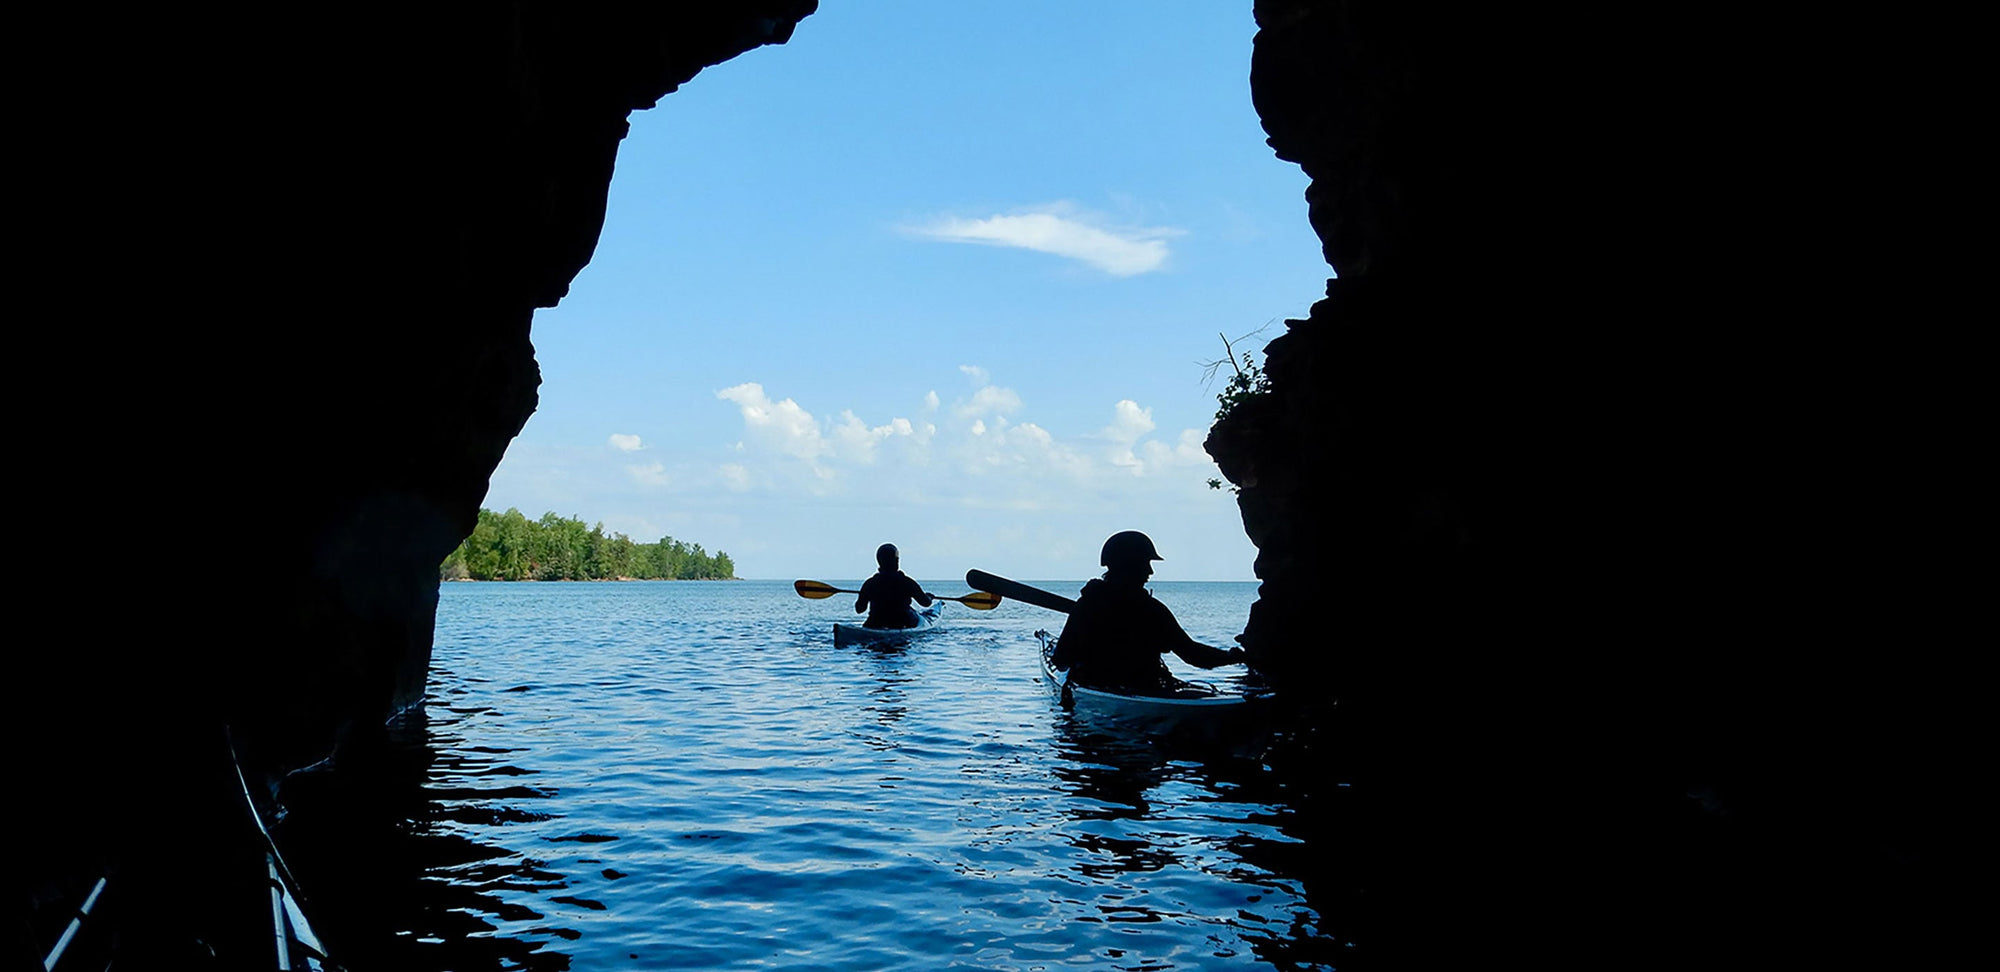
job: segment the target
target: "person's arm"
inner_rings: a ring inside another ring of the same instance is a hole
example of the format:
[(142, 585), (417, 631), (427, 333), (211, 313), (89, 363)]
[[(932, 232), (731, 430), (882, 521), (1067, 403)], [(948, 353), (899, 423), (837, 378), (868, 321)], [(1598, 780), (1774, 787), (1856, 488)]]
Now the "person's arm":
[(1178, 656), (1188, 663), (1204, 669), (1211, 669), (1231, 664), (1241, 663), (1246, 660), (1244, 651), (1240, 647), (1225, 650), (1206, 645), (1190, 639), (1173, 649)]
[(862, 613), (867, 610), (870, 602), (869, 593), (870, 585), (874, 580), (871, 578), (862, 584), (858, 594), (855, 609), (855, 613)]
[(1245, 661), (1245, 654), (1241, 648), (1220, 649), (1196, 641), (1186, 634), (1168, 608), (1155, 600), (1154, 604), (1163, 631), (1164, 639), (1178, 657), (1190, 664), (1203, 669), (1210, 669)]

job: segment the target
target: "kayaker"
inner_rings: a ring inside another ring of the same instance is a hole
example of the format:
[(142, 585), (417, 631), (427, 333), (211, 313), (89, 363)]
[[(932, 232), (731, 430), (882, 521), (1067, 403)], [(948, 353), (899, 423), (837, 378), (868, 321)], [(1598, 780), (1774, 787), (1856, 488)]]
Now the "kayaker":
[(933, 597), (899, 569), (899, 551), (893, 544), (885, 543), (877, 549), (878, 572), (862, 583), (855, 607), (856, 613), (869, 612), (864, 625), (871, 628), (905, 629), (915, 627), (918, 623), (916, 612), (910, 605), (913, 600), (925, 607), (933, 604)]
[(1176, 681), (1160, 656), (1170, 651), (1197, 668), (1209, 669), (1246, 661), (1243, 648), (1220, 649), (1197, 642), (1184, 632), (1168, 607), (1151, 597), (1144, 585), (1153, 572), (1151, 561), (1162, 560), (1146, 533), (1126, 530), (1110, 537), (1102, 548), (1100, 563), (1106, 570), (1101, 578), (1088, 581), (1064, 625), (1052, 661), (1057, 669), (1067, 669), (1075, 684), (1117, 691), (1149, 691), (1173, 686)]

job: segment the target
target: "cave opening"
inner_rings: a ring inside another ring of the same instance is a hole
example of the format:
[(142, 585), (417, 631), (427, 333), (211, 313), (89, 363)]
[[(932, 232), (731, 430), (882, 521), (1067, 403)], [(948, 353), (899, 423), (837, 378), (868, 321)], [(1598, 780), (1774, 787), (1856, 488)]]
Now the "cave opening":
[(819, 10), (790, 41), (716, 65), (629, 120), (596, 250), (559, 305), (537, 311), (533, 335), (543, 380), (538, 407), (494, 474), (487, 506), (577, 515), (644, 542), (669, 533), (729, 552), (743, 577), (852, 576), (881, 540), (901, 537), (910, 566), (936, 579), (983, 567), (1020, 577), (1092, 576), (1098, 544), (1117, 529), (1151, 529), (1168, 553), (1161, 579), (1251, 579), (1254, 552), (1203, 448), (1221, 382), (1204, 384), (1201, 362), (1224, 356), (1221, 341), (1303, 314), (1329, 273), (1301, 207), (1306, 177), (1265, 147), (1247, 86), (1254, 22), (1240, 10), (1216, 8), (1163, 19), (1117, 4), (1039, 12), (889, 6)]

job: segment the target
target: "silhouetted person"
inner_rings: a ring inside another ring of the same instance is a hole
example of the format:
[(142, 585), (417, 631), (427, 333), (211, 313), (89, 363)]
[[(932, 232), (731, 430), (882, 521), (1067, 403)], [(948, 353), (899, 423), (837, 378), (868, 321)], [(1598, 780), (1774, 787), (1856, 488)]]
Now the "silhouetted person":
[(873, 628), (912, 628), (918, 624), (916, 612), (911, 606), (912, 599), (927, 608), (934, 602), (932, 596), (922, 590), (918, 583), (899, 570), (899, 552), (893, 544), (884, 543), (877, 549), (878, 572), (862, 584), (855, 608), (856, 613), (869, 612), (864, 625)]
[(1100, 564), (1108, 569), (1100, 579), (1088, 581), (1064, 625), (1052, 660), (1057, 669), (1067, 669), (1074, 684), (1110, 690), (1144, 692), (1173, 687), (1176, 682), (1160, 656), (1170, 650), (1188, 663), (1206, 670), (1246, 660), (1242, 648), (1223, 650), (1199, 643), (1186, 634), (1167, 607), (1151, 597), (1144, 585), (1153, 572), (1149, 562), (1161, 559), (1147, 534), (1126, 530), (1109, 537), (1102, 549)]

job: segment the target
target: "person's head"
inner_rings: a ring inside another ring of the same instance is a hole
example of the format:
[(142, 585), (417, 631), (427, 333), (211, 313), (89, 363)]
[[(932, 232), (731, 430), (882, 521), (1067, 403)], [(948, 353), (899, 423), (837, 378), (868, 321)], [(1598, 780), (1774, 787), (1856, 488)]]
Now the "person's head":
[(1111, 580), (1126, 580), (1141, 583), (1152, 574), (1151, 561), (1162, 560), (1149, 537), (1140, 531), (1122, 531), (1108, 538), (1101, 551), (1100, 564), (1107, 569), (1104, 576)]
[(875, 551), (879, 569), (886, 570), (893, 570), (898, 568), (899, 562), (899, 553), (897, 547), (890, 543), (884, 543)]

